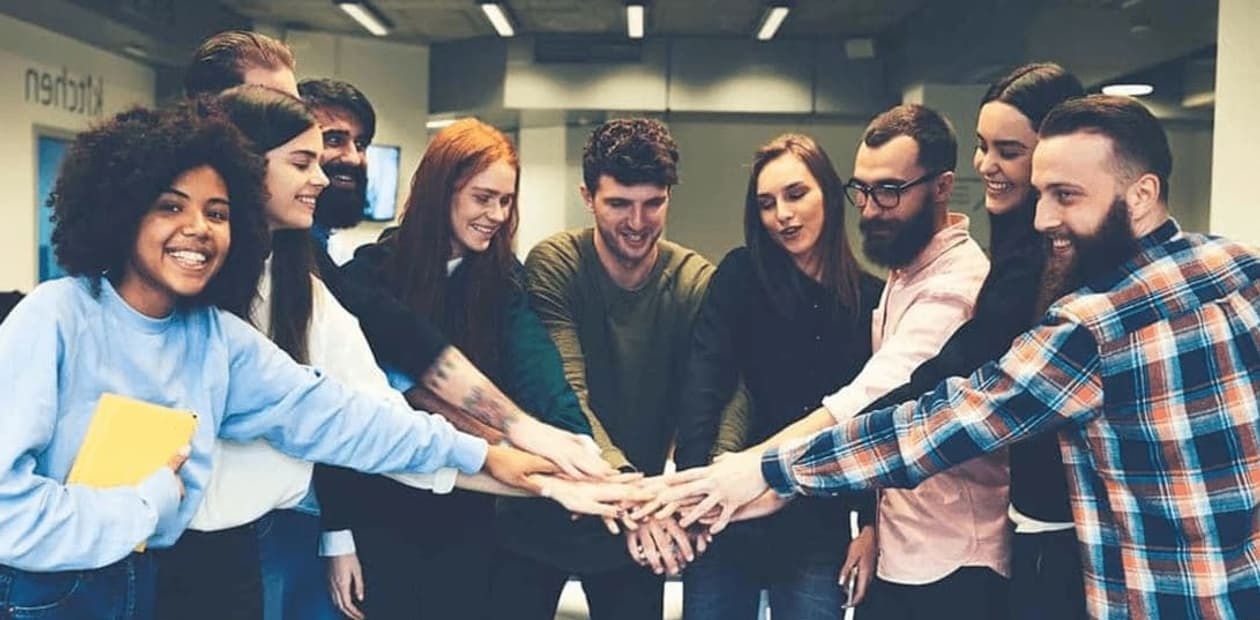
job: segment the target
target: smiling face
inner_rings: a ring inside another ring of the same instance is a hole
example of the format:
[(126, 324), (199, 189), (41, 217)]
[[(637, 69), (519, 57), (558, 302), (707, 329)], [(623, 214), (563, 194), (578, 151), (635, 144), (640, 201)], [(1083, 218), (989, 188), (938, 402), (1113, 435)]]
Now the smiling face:
[(1029, 119), (1016, 108), (1004, 102), (992, 101), (981, 107), (977, 127), (977, 145), (973, 160), (976, 171), (985, 181), (985, 207), (992, 214), (1007, 213), (1025, 201), (1031, 194), (1032, 155), (1037, 143), (1037, 135)]
[(312, 225), (317, 198), (329, 182), (318, 163), (323, 140), (318, 127), (312, 126), (288, 142), (266, 152), (267, 165), (265, 183), (268, 195), (264, 213), (270, 231), (293, 229), (309, 229)]
[(1094, 133), (1079, 132), (1043, 139), (1034, 152), (1032, 183), (1039, 193), (1034, 227), (1046, 237), (1047, 258), (1043, 277), (1042, 306), (1077, 287), (1093, 274), (1113, 268), (1136, 253), (1138, 246), (1126, 193), (1126, 183), (1118, 176), (1110, 139)]
[(1120, 197), (1122, 189), (1115, 175), (1111, 140), (1095, 133), (1081, 132), (1044, 139), (1038, 146), (1033, 157), (1032, 184), (1039, 193), (1034, 227), (1048, 238), (1052, 260), (1069, 260), (1076, 252), (1074, 239), (1094, 236), (1100, 231), (1114, 202)]
[(825, 223), (824, 198), (818, 182), (800, 158), (789, 151), (765, 164), (757, 178), (757, 198), (762, 224), (772, 240), (786, 251), (800, 269), (812, 277), (817, 277), (820, 264), (817, 255), (818, 243)]
[(330, 179), (332, 188), (348, 191), (359, 191), (366, 177), (368, 138), (361, 122), (350, 112), (339, 107), (327, 107), (316, 109), (315, 113), (321, 127), (323, 144), (320, 162)]
[(621, 269), (632, 270), (640, 268), (649, 260), (655, 261), (655, 249), (663, 231), (669, 204), (670, 187), (648, 183), (624, 185), (609, 175), (600, 175), (596, 189), (592, 192), (582, 186), (582, 196), (589, 210), (593, 213), (599, 240), (599, 246), (610, 255)]
[(230, 208), (226, 183), (216, 171), (208, 166), (201, 166), (182, 173), (160, 194), (139, 224), (133, 249), (117, 288), (121, 297), (137, 311), (158, 319), (169, 314), (178, 300), (199, 295), (223, 265), (231, 244)]
[(517, 173), (514, 167), (504, 160), (498, 160), (468, 180), (453, 196), (450, 211), (452, 234), (452, 257), (462, 257), (468, 252), (480, 253), (488, 249), (494, 237), (503, 230), (503, 225), (508, 221), (515, 206)]

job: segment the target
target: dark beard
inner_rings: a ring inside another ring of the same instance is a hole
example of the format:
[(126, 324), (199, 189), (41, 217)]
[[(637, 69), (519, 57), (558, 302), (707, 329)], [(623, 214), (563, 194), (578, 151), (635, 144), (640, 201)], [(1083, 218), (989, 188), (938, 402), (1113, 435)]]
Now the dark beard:
[[(926, 203), (908, 220), (901, 222), (871, 219), (860, 223), (860, 228), (863, 234), (863, 252), (868, 259), (881, 266), (893, 269), (905, 267), (917, 257), (927, 245), (935, 234), (935, 212), (931, 205)], [(871, 236), (874, 231), (892, 231), (891, 235), (884, 237)]]
[(1114, 269), (1134, 256), (1139, 251), (1139, 245), (1132, 229), (1129, 207), (1123, 198), (1118, 196), (1114, 199), (1098, 232), (1088, 236), (1071, 235), (1074, 251), (1070, 257), (1056, 259), (1048, 238), (1045, 242), (1046, 257), (1036, 309), (1038, 318), (1045, 314), (1046, 310), (1061, 297), (1081, 287), (1092, 278)]
[(330, 179), (335, 175), (348, 175), (355, 180), (355, 189), (342, 189), (330, 184), (320, 193), (314, 215), (314, 224), (327, 229), (341, 229), (353, 227), (361, 221), (366, 205), (367, 188), (366, 167), (338, 165), (328, 165), (323, 168), (325, 173)]

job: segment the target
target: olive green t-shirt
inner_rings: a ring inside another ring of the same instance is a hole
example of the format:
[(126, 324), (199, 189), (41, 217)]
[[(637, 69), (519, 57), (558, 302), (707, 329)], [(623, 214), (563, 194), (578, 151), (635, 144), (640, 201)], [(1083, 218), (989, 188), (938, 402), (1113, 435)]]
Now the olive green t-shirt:
[[(612, 280), (596, 255), (593, 229), (560, 232), (534, 246), (525, 263), (530, 301), (559, 350), (567, 378), (588, 417), (605, 459), (616, 468), (628, 464), (649, 475), (660, 474), (664, 466), (679, 416), (678, 406), (692, 337), (692, 326), (715, 268), (699, 254), (668, 241), (660, 241), (657, 262), (644, 284), (635, 290), (624, 290)], [(597, 518), (571, 523), (562, 509), (547, 500), (501, 500), (500, 505), (500, 533), (505, 547), (575, 572), (606, 570), (630, 563), (622, 537), (609, 535)], [(745, 416), (746, 399), (736, 396), (724, 417), (729, 427)]]

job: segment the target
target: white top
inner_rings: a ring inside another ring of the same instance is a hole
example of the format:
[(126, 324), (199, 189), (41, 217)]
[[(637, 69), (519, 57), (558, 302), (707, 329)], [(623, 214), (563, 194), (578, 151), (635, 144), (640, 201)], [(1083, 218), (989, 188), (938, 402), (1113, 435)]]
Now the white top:
[[(250, 523), (272, 510), (295, 508), (310, 491), (313, 463), (288, 457), (262, 441), (243, 443), (221, 440), (216, 443), (211, 476), (202, 502), (191, 523), (191, 528), (202, 531), (217, 531)], [(355, 317), (345, 310), (321, 281), (312, 275), (312, 311), (308, 333), (309, 363), (349, 386), (402, 402), (402, 395), (391, 388), (375, 359)], [(440, 493), (449, 492), (454, 483), (456, 470), (445, 468), (433, 474), (389, 474), (391, 478), (413, 487), (433, 490)], [(254, 325), (265, 326), (270, 324), (270, 259), (258, 284), (258, 293), (250, 309)], [(339, 554), (353, 552), (352, 540), (347, 542), (344, 535), (333, 535), (328, 542), (339, 541), (334, 550)]]
[(1074, 522), (1052, 522), (1042, 521), (1023, 514), (1017, 510), (1012, 503), (1008, 510), (1008, 517), (1014, 525), (1015, 534), (1036, 534), (1069, 530), (1075, 527)]

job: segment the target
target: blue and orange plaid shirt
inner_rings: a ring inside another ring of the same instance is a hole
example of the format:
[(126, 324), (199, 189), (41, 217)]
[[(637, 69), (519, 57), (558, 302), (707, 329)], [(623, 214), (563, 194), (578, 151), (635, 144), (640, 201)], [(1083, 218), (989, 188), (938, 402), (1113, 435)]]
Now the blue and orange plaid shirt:
[(1172, 219), (1142, 239), (1140, 253), (1124, 265), (1054, 304), (1039, 325), (1016, 340), (1008, 353), (965, 379), (952, 378), (916, 401), (862, 416), (820, 434), (766, 453), (761, 467), (765, 478), (778, 493), (828, 494), (875, 487), (912, 487), (933, 474), (1035, 434), (1057, 431), (1068, 475), (1077, 536), (1081, 545), (1088, 611), (1093, 618), (1260, 618), (1260, 249), (1222, 239), (1182, 233)]

